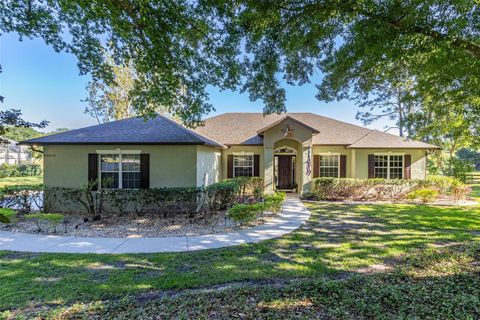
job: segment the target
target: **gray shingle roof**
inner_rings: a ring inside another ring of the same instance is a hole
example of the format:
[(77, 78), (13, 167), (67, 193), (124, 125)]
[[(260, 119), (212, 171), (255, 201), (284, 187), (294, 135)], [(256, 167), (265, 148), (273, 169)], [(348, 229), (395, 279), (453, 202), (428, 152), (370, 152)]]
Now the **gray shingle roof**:
[(181, 144), (204, 145), (220, 148), (226, 148), (222, 144), (186, 128), (175, 122), (163, 116), (159, 115), (154, 118), (150, 118), (146, 120), (140, 117), (131, 118), (83, 128), (38, 138), (31, 139), (20, 142), (20, 144), (40, 145), (57, 144)]
[(259, 145), (263, 144), (263, 137), (258, 134), (258, 131), (288, 116), (313, 128), (320, 132), (312, 137), (312, 141), (314, 145), (339, 145), (362, 148), (416, 148), (433, 149), (438, 147), (417, 141), (409, 140), (390, 134), (373, 130), (359, 126), (311, 113), (288, 113), (279, 115), (275, 114), (265, 116), (261, 113), (227, 113), (209, 118), (204, 121), (204, 125), (195, 129), (196, 132), (215, 140), (225, 145)]

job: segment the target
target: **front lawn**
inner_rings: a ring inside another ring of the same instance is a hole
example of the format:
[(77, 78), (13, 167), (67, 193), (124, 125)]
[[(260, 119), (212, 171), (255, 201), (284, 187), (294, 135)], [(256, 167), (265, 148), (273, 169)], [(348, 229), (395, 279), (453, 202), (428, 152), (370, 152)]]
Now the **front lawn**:
[(477, 201), (480, 201), (480, 184), (473, 184), (469, 186), (472, 188), (471, 196), (477, 199)]
[[(297, 300), (299, 294), (312, 295), (315, 290), (320, 290), (320, 296), (333, 289), (346, 305), (355, 305), (360, 297), (348, 299), (342, 295), (356, 291), (357, 296), (365, 289), (355, 284), (356, 274), (361, 274), (361, 282), (365, 284), (366, 303), (370, 294), (396, 294), (408, 286), (402, 282), (415, 281), (406, 279), (378, 278), (366, 275), (373, 272), (395, 270), (404, 263), (399, 260), (405, 254), (417, 254), (415, 250), (458, 245), (469, 245), (480, 238), (480, 215), (478, 207), (438, 207), (407, 205), (369, 205), (307, 204), (312, 211), (312, 217), (302, 228), (281, 238), (232, 248), (173, 254), (101, 255), (55, 254), (34, 254), (11, 252), (0, 252), (0, 310), (5, 310), (5, 316), (12, 311), (16, 317), (20, 313), (41, 312), (42, 306), (47, 306), (49, 311), (79, 303), (68, 310), (69, 313), (105, 304), (109, 306), (127, 302), (116, 300), (128, 296), (137, 301), (157, 300), (172, 290), (179, 290), (240, 282), (246, 282), (245, 297), (252, 295), (252, 299), (267, 294), (270, 299), (267, 304), (272, 309), (296, 308), (301, 303), (315, 305), (314, 297)], [(467, 258), (459, 258), (460, 262), (444, 263), (442, 269), (448, 276), (433, 277), (435, 281), (453, 281), (458, 274), (465, 272), (462, 263), (478, 258), (478, 254), (472, 254), (470, 249)], [(448, 282), (450, 298), (455, 298), (457, 292), (465, 290), (465, 283)], [(376, 282), (390, 281), (396, 289), (389, 293)], [(189, 299), (171, 306), (188, 307)], [(199, 303), (210, 298), (203, 293), (198, 295)], [(268, 283), (279, 283), (278, 293)], [(467, 275), (468, 284), (478, 287)], [(416, 295), (426, 295), (429, 291), (418, 291)], [(244, 291), (236, 291), (230, 295), (242, 295)], [(377, 299), (395, 299), (388, 296)], [(291, 280), (296, 283), (291, 290)], [(429, 286), (428, 278), (422, 278)], [(179, 310), (171, 310), (170, 316)], [(420, 258), (419, 264), (427, 262)], [(223, 300), (226, 306), (230, 304), (227, 300)], [(434, 295), (429, 295), (430, 299), (436, 299)], [(407, 289), (402, 295), (410, 294)], [(237, 304), (242, 305), (240, 296)], [(417, 290), (428, 290), (422, 287)]]
[(29, 176), (25, 177), (10, 177), (0, 178), (0, 187), (2, 187), (10, 185), (31, 185), (42, 184), (43, 182), (43, 176)]

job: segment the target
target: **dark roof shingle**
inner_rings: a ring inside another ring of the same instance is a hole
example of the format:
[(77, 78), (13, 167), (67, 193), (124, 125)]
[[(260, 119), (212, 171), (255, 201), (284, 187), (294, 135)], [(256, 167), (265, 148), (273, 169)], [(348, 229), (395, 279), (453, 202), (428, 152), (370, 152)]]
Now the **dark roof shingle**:
[(37, 145), (60, 144), (187, 144), (206, 145), (219, 148), (226, 148), (222, 144), (186, 128), (175, 122), (161, 115), (155, 117), (146, 119), (139, 117), (135, 117), (73, 130), (57, 134), (26, 140), (19, 143), (24, 144)]

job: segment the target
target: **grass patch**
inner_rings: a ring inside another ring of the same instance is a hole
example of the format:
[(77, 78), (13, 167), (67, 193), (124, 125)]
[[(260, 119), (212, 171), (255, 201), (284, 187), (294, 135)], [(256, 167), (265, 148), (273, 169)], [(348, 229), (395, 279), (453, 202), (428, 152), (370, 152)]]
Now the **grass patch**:
[[(221, 249), (171, 254), (99, 255), (87, 254), (34, 254), (0, 251), (0, 317), (2, 310), (7, 314), (11, 310), (26, 310), (44, 305), (54, 309), (76, 304), (87, 305), (93, 301), (100, 301), (144, 294), (149, 292), (194, 288), (245, 281), (254, 283), (282, 279), (302, 279), (306, 284), (323, 282), (325, 277), (341, 277), (355, 273), (367, 272), (374, 265), (395, 263), (397, 257), (422, 249), (428, 250), (435, 247), (479, 241), (480, 215), (478, 208), (416, 206), (412, 205), (371, 205), (307, 204), (313, 215), (303, 227), (288, 235), (261, 243)], [(341, 290), (362, 290), (356, 285)], [(456, 274), (457, 270), (447, 265), (447, 271)], [(294, 298), (292, 305), (299, 303)], [(327, 281), (323, 285), (330, 287)]]
[(472, 188), (472, 192), (471, 192), (470, 196), (476, 199), (478, 200), (476, 201), (480, 201), (480, 184), (473, 184), (469, 186)]
[(56, 310), (52, 316), (61, 319), (76, 319), (80, 318), (97, 319), (127, 319), (131, 318), (154, 319), (160, 318), (173, 319), (228, 319), (235, 315), (240, 318), (257, 319), (459, 319), (477, 319), (480, 315), (480, 278), (478, 274), (480, 270), (480, 248), (478, 244), (437, 249), (429, 249), (409, 257), (401, 266), (389, 274), (365, 275), (356, 275), (343, 279), (318, 278), (287, 283), (278, 285), (266, 284), (216, 290), (191, 291), (171, 296), (142, 296), (116, 301), (98, 301), (87, 304), (77, 304), (71, 307)]
[(1, 178), (0, 181), (0, 187), (3, 187), (11, 185), (31, 185), (42, 184), (43, 182), (43, 176), (30, 176), (28, 177), (9, 177)]

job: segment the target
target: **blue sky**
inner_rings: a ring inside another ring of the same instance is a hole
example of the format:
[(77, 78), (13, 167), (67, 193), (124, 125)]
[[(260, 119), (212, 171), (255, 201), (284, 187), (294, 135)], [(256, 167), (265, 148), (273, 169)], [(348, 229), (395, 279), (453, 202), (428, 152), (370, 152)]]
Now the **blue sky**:
[[(47, 130), (52, 130), (56, 128), (67, 128), (71, 129), (96, 124), (95, 120), (84, 112), (84, 104), (80, 101), (86, 97), (85, 86), (89, 79), (88, 75), (80, 77), (75, 56), (65, 53), (57, 53), (39, 39), (25, 39), (21, 42), (15, 34), (0, 35), (0, 63), (4, 71), (0, 74), (0, 94), (6, 98), (2, 108), (14, 108), (21, 109), (26, 119), (30, 121), (39, 121), (45, 119), (51, 122)], [(299, 87), (287, 86), (287, 107), (289, 112), (311, 112), (351, 123), (360, 124), (355, 118), (357, 108), (351, 101), (345, 101), (330, 103), (319, 102), (315, 97), (316, 89), (313, 83)], [(210, 101), (217, 110), (209, 115), (227, 112), (262, 112), (262, 101), (251, 102), (246, 94), (241, 94), (234, 92), (221, 92), (214, 88), (209, 88)], [(370, 128), (382, 130), (387, 123), (383, 121), (372, 124)]]

